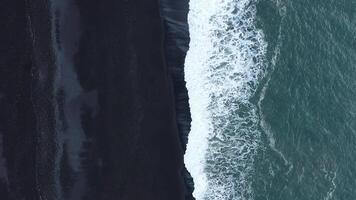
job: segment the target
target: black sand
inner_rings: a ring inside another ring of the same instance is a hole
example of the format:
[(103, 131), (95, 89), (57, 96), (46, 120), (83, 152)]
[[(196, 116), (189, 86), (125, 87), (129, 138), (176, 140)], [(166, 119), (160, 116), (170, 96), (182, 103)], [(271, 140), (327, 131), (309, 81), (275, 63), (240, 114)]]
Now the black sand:
[[(0, 164), (0, 200), (72, 199), (121, 200), (179, 200), (189, 196), (183, 184), (183, 155), (184, 143), (178, 132), (189, 132), (190, 118), (182, 67), (186, 49), (182, 51), (175, 65), (172, 57), (167, 56), (167, 24), (160, 15), (160, 6), (157, 0), (96, 1), (92, 0), (57, 0), (50, 4), (45, 0), (22, 1), (18, 0), (2, 0), (0, 4), (0, 24), (2, 28), (0, 39)], [(174, 76), (170, 66), (180, 66), (178, 75)]]

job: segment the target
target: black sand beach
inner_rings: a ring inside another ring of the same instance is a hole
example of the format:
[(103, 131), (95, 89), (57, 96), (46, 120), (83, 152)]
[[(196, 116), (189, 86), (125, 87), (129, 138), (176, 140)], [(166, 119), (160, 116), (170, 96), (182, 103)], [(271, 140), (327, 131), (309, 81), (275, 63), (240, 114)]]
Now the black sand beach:
[[(192, 182), (184, 169), (183, 156), (186, 140), (190, 127), (190, 117), (187, 92), (185, 86), (183, 64), (189, 41), (189, 36), (186, 23), (187, 3), (179, 5), (167, 0), (161, 4), (156, 0), (97, 1), (91, 0), (59, 0), (55, 1), (41, 0), (24, 1), (18, 0), (3, 0), (0, 4), (0, 23), (2, 28), (0, 39), (0, 199), (7, 200), (67, 199), (72, 200), (88, 199), (103, 200), (174, 200), (191, 199)], [(177, 12), (164, 12), (171, 7), (186, 10)], [(180, 26), (172, 26), (176, 20), (181, 20)], [(174, 39), (176, 30), (180, 30), (176, 34), (184, 38)]]

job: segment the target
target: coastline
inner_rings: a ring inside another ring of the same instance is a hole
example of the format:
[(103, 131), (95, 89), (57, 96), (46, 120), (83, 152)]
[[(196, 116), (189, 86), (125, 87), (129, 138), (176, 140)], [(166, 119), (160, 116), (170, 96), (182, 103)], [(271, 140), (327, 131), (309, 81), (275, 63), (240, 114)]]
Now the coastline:
[[(189, 8), (189, 0), (183, 0), (178, 2), (173, 0), (160, 0), (161, 10), (161, 15), (163, 20), (165, 31), (165, 51), (166, 61), (173, 83), (173, 87), (175, 102), (175, 109), (177, 121), (179, 136), (183, 153), (185, 153), (192, 120), (190, 110), (188, 93), (185, 80), (184, 67), (186, 54), (189, 48), (190, 37), (189, 36), (189, 28), (187, 20)], [(196, 199), (192, 195), (194, 188), (194, 184), (193, 179), (185, 166), (181, 173), (184, 179), (185, 187), (185, 200), (192, 200)]]

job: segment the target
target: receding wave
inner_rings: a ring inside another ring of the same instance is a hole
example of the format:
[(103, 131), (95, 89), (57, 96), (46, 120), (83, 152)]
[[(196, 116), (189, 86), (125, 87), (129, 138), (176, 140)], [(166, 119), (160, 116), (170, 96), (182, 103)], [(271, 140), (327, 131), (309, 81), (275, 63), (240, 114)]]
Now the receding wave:
[(253, 170), (254, 157), (260, 143), (259, 118), (256, 105), (249, 100), (255, 93), (259, 83), (266, 73), (266, 67), (264, 60), (267, 46), (262, 32), (255, 27), (256, 1), (252, 0), (190, 0), (190, 6), (189, 21), (191, 41), (185, 64), (187, 86), (189, 94), (192, 118), (192, 128), (189, 137), (185, 159), (186, 166), (194, 178), (195, 184), (194, 196), (197, 200), (244, 199), (253, 199), (253, 193), (251, 187), (251, 174)]

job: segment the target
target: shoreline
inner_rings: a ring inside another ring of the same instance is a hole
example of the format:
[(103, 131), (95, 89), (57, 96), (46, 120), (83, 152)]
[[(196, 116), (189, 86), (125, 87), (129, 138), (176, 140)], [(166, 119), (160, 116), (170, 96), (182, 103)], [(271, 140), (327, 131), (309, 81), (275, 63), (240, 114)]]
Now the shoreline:
[[(179, 137), (183, 151), (183, 156), (185, 152), (192, 121), (191, 116), (189, 102), (188, 91), (186, 86), (184, 70), (185, 59), (189, 46), (190, 39), (189, 34), (189, 28), (187, 20), (189, 8), (189, 0), (185, 0), (178, 2), (171, 0), (160, 0), (161, 10), (161, 15), (163, 20), (165, 31), (165, 50), (166, 62), (173, 81), (173, 87), (175, 102), (175, 106), (176, 118), (178, 127)], [(192, 200), (196, 199), (192, 195), (194, 188), (194, 184), (193, 179), (185, 166), (181, 173), (184, 179), (185, 187), (185, 200)]]

